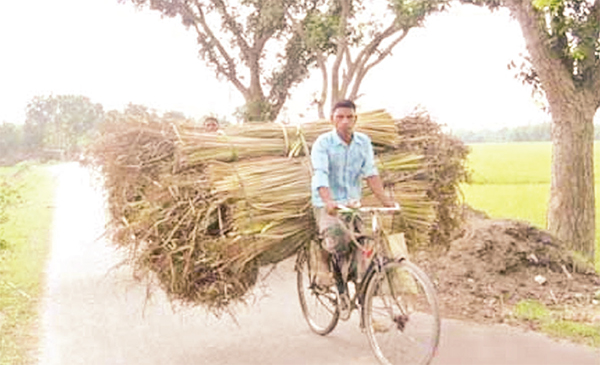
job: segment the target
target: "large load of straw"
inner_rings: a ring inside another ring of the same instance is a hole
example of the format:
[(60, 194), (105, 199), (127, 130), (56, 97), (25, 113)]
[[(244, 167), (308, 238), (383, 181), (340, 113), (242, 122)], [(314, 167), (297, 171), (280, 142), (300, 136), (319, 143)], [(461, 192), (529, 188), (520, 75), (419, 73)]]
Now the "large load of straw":
[[(311, 167), (307, 153), (317, 136), (332, 128), (327, 120), (296, 126), (282, 125), (274, 123), (233, 126), (217, 133), (207, 133), (191, 122), (178, 122), (121, 114), (111, 114), (105, 124), (102, 138), (92, 147), (92, 156), (104, 175), (111, 218), (110, 228), (114, 243), (126, 249), (139, 274), (158, 279), (159, 284), (174, 301), (204, 306), (217, 313), (233, 302), (240, 301), (256, 281), (260, 266), (277, 263), (294, 254), (300, 246), (314, 238), (315, 231), (310, 202)], [(420, 179), (427, 167), (418, 155), (399, 152), (400, 135), (395, 120), (383, 110), (359, 115), (357, 130), (367, 133), (371, 138), (378, 156), (379, 167), (385, 184), (392, 188), (396, 198), (404, 207), (400, 226), (414, 237), (426, 239), (435, 216), (435, 203), (426, 197), (430, 183)]]
[[(469, 182), (470, 178), (466, 164), (469, 148), (459, 139), (443, 131), (441, 125), (437, 123), (423, 110), (417, 110), (411, 114), (399, 119), (396, 124), (401, 135), (401, 140), (397, 150), (422, 155), (425, 160), (426, 172), (418, 178), (428, 181), (429, 186), (427, 196), (435, 203), (435, 219), (430, 229), (429, 238), (425, 241), (434, 246), (448, 249), (450, 244), (463, 222), (463, 208), (460, 202), (462, 195), (460, 188), (460, 184)], [(409, 240), (410, 244), (416, 240)]]

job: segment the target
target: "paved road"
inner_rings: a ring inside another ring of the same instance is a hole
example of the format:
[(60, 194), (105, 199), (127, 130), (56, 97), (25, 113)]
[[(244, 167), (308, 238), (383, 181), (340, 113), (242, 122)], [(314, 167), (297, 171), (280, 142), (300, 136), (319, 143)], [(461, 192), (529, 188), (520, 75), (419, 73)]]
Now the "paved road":
[[(255, 293), (256, 300), (248, 306), (237, 308), (236, 321), (227, 316), (217, 319), (198, 308), (179, 309), (175, 311), (160, 292), (147, 303), (145, 289), (133, 281), (128, 267), (115, 267), (122, 258), (101, 235), (106, 218), (101, 191), (94, 188), (88, 172), (74, 163), (60, 166), (60, 172), (51, 255), (47, 270), (47, 285), (42, 314), (42, 337), (39, 359), (40, 364), (263, 364), (371, 364), (375, 362), (365, 337), (358, 328), (358, 319), (356, 314), (347, 322), (342, 322), (330, 336), (322, 337), (310, 332), (300, 312), (294, 283), (293, 260), (288, 260), (280, 264)], [(441, 348), (433, 364), (587, 364), (600, 365), (600, 353), (589, 348), (552, 340), (540, 335), (502, 326), (481, 326), (447, 320), (443, 322)]]

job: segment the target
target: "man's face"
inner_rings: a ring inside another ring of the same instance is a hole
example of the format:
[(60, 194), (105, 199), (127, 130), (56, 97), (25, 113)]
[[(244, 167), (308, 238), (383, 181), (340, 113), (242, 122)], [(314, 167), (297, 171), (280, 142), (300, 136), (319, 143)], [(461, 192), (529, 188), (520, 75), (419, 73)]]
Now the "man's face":
[(204, 127), (207, 132), (214, 132), (218, 131), (219, 127), (218, 122), (211, 120), (204, 122)]
[(344, 107), (335, 109), (332, 115), (332, 120), (338, 133), (344, 135), (351, 135), (357, 118), (356, 114), (353, 109)]

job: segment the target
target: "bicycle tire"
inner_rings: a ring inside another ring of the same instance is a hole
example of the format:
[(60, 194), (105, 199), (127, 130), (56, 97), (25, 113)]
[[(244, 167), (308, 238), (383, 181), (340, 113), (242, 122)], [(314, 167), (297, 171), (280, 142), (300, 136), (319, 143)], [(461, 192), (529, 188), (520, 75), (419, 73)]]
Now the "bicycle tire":
[(297, 279), (297, 287), (299, 296), (299, 300), (303, 315), (312, 331), (323, 336), (329, 334), (336, 326), (339, 320), (340, 312), (339, 313), (337, 292), (334, 287), (326, 288), (321, 288), (317, 286), (315, 282), (316, 274), (312, 269), (309, 257), (308, 249), (303, 249), (298, 254), (296, 263)]
[(365, 293), (365, 303), (362, 313), (366, 334), (372, 349), (377, 359), (383, 364), (429, 364), (437, 350), (440, 334), (440, 323), (439, 312), (436, 295), (433, 285), (425, 273), (414, 264), (406, 260), (388, 262), (383, 265), (382, 269), (370, 276)]

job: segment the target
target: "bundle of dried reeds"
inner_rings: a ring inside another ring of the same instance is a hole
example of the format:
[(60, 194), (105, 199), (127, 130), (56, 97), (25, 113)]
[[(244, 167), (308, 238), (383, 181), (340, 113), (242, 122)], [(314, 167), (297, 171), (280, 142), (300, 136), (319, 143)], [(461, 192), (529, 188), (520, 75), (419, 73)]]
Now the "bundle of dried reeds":
[[(332, 127), (323, 121), (297, 127), (261, 124), (229, 128), (224, 134), (203, 133), (191, 123), (173, 124), (113, 115), (101, 140), (92, 148), (93, 156), (104, 173), (110, 208), (114, 241), (127, 249), (138, 271), (155, 277), (171, 299), (186, 303), (200, 304), (217, 313), (231, 303), (240, 300), (255, 283), (259, 266), (279, 262), (295, 253), (302, 244), (314, 238), (315, 231), (310, 202), (310, 164), (304, 155), (310, 143), (321, 133)], [(404, 208), (402, 223), (405, 227), (425, 235), (434, 218), (432, 204), (426, 197), (427, 184), (415, 180), (425, 169), (421, 158), (394, 151), (398, 138), (395, 122), (387, 113), (379, 112), (361, 114), (359, 128), (369, 134), (380, 150), (379, 163), (386, 184), (394, 187), (396, 198)]]
[[(296, 126), (273, 123), (254, 123), (231, 127), (225, 130), (224, 134), (234, 136), (254, 137), (256, 138), (277, 140), (284, 146), (286, 151), (293, 151), (295, 146), (304, 142), (310, 147), (319, 135), (332, 129), (331, 121), (323, 119), (317, 121)], [(395, 119), (388, 113), (383, 110), (373, 111), (359, 114), (357, 119), (356, 130), (365, 133), (371, 138), (376, 151), (382, 151), (394, 148), (400, 143)]]
[[(416, 111), (398, 120), (397, 125), (402, 137), (398, 147), (402, 151), (415, 153), (423, 156), (427, 167), (426, 173), (419, 177), (421, 181), (427, 181), (429, 185), (427, 196), (431, 201), (435, 201), (435, 222), (430, 231), (429, 238), (424, 241), (432, 245), (443, 246), (448, 246), (454, 233), (460, 226), (463, 220), (462, 213), (460, 184), (469, 181), (469, 172), (466, 166), (466, 160), (470, 149), (457, 138), (443, 131), (441, 125), (436, 122), (423, 110)], [(409, 243), (414, 242), (410, 238)]]

